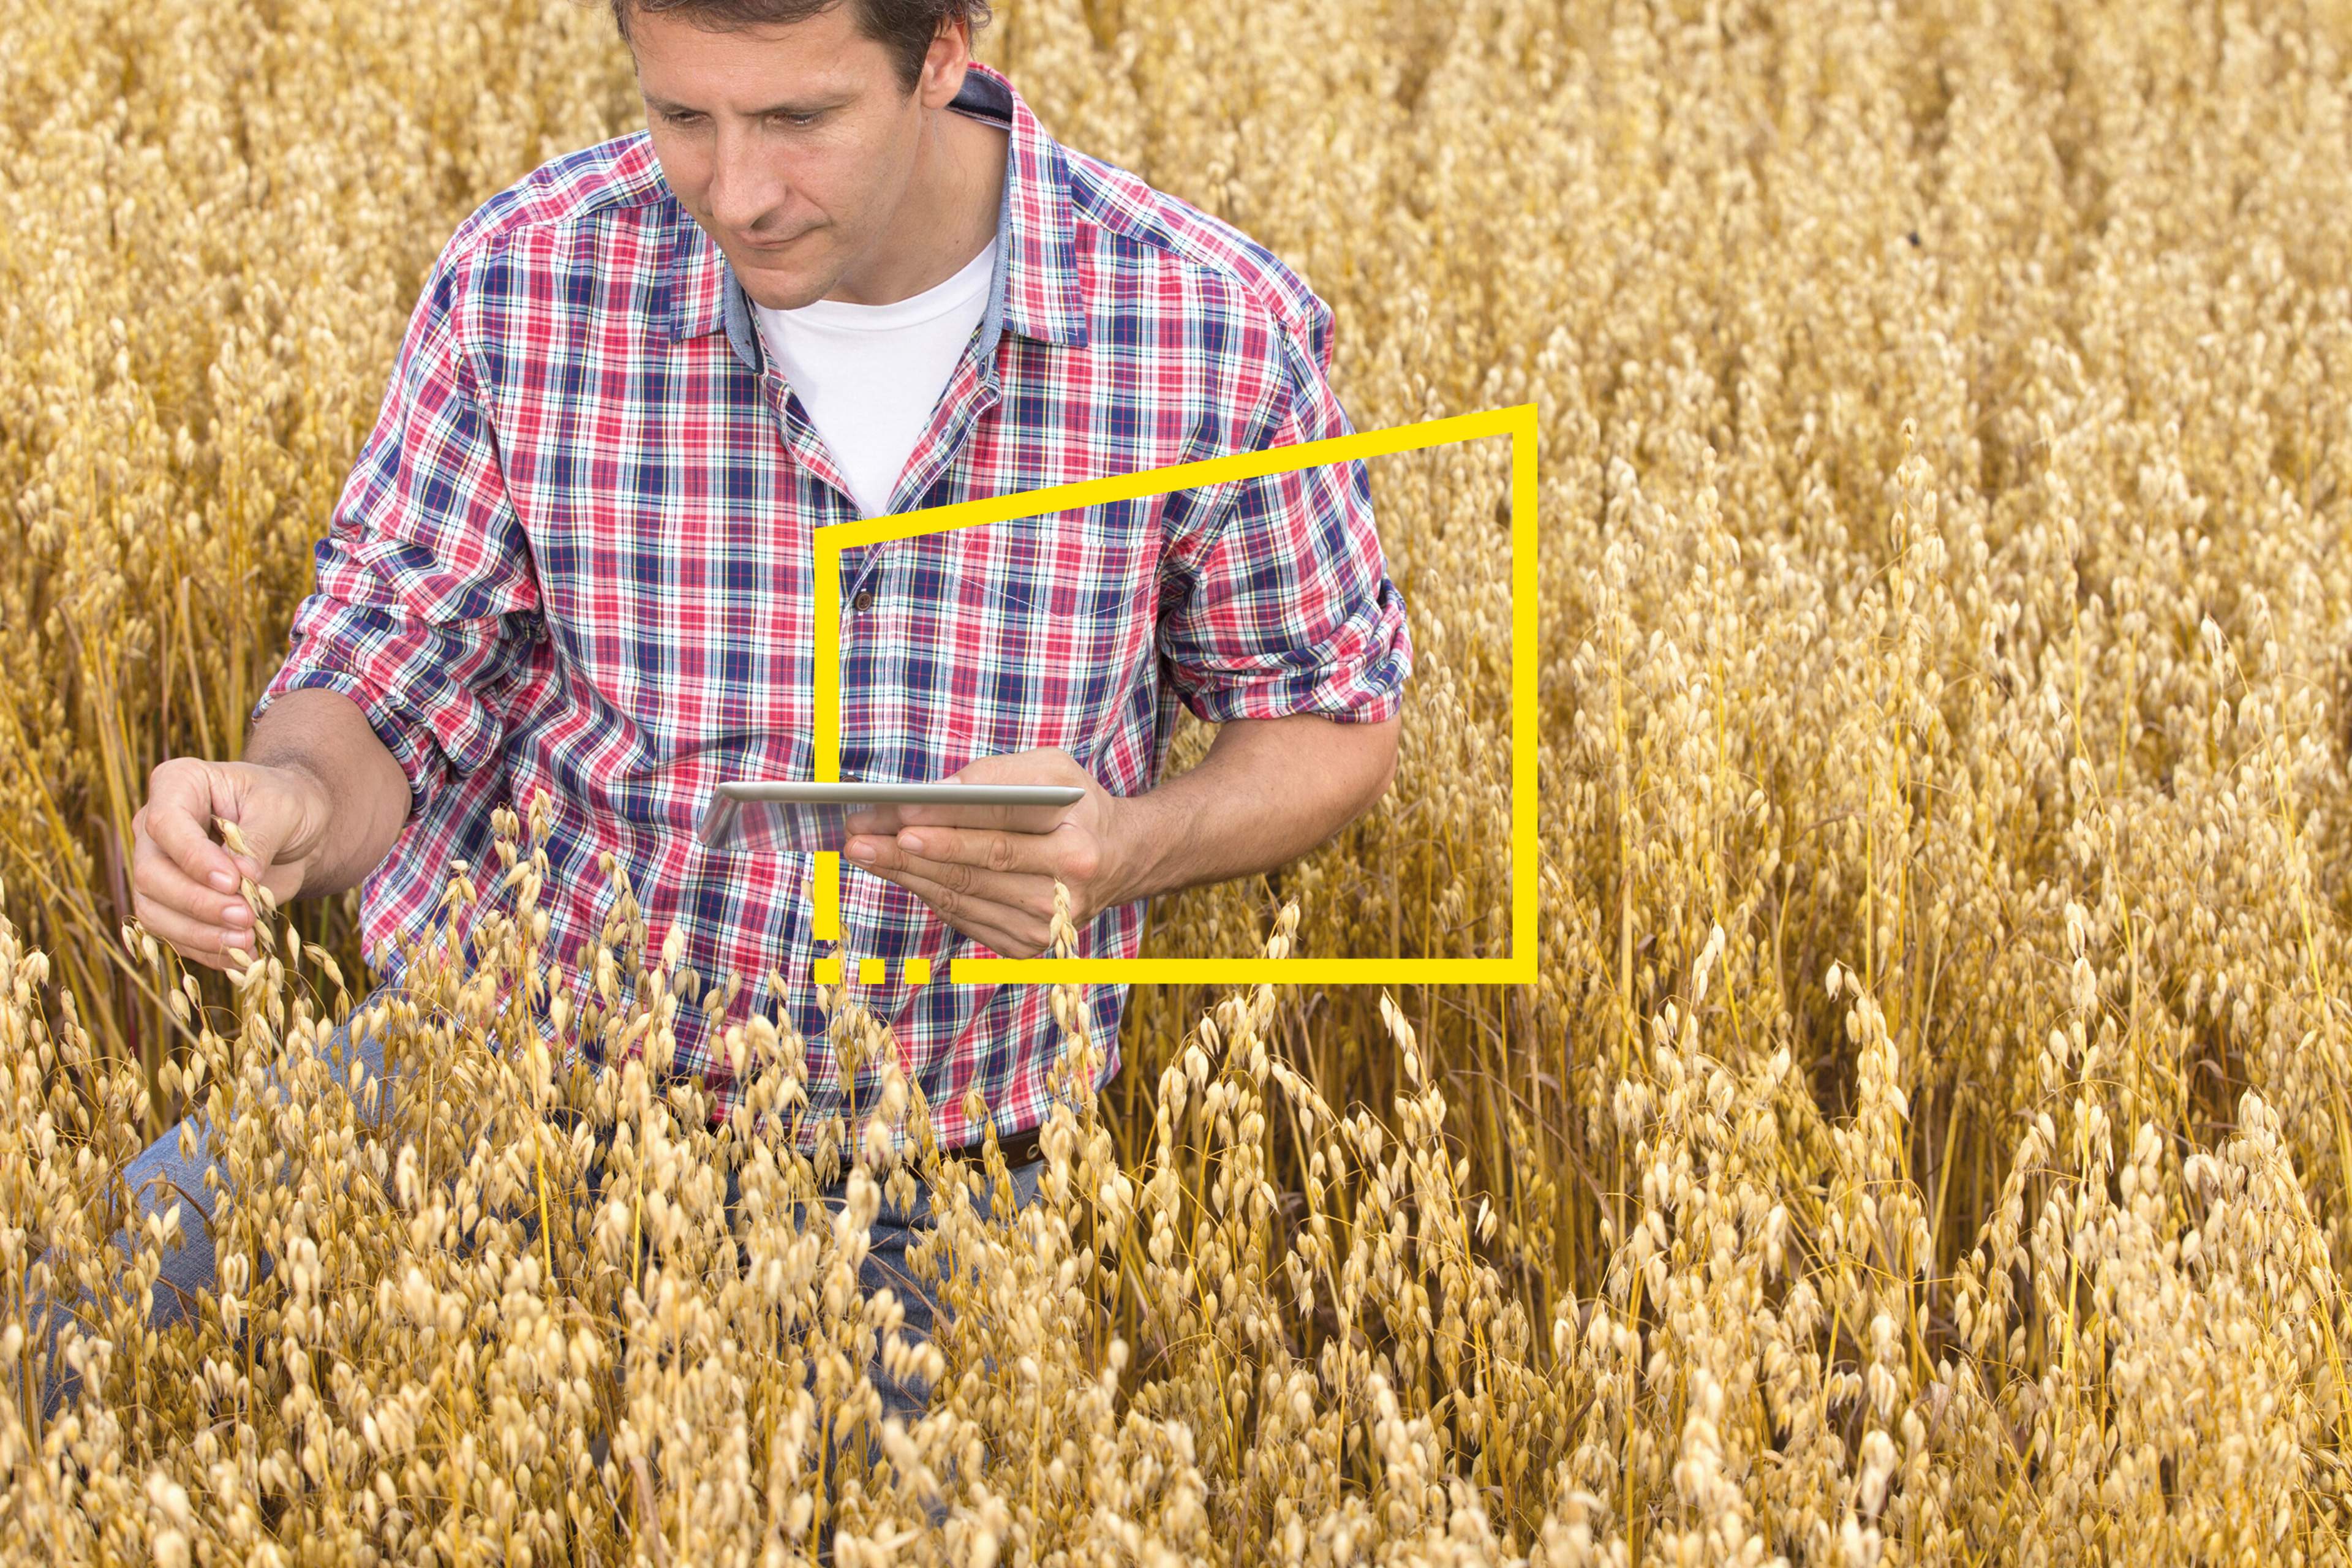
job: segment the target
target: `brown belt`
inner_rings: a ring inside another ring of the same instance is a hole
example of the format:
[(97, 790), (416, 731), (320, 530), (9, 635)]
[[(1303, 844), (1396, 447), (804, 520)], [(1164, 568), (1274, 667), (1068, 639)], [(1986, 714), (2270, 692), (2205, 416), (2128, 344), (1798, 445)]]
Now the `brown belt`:
[[(1008, 1139), (1000, 1138), (999, 1144), (1008, 1169), (1015, 1169), (1043, 1158), (1038, 1130), (1033, 1129)], [(984, 1158), (985, 1139), (963, 1146), (955, 1152), (976, 1164)]]

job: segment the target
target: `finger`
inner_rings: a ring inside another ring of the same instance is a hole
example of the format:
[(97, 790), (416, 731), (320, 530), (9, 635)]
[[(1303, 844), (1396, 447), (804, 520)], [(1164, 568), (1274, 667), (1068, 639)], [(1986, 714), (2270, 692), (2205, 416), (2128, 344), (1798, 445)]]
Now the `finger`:
[(895, 833), (903, 823), (899, 807), (887, 804), (874, 804), (851, 807), (843, 820), (846, 831), (854, 835), (887, 835)]
[(1088, 775), (1069, 752), (1053, 748), (1036, 748), (1018, 752), (976, 757), (948, 776), (947, 782), (974, 784), (1057, 784), (1080, 783)]
[(194, 881), (151, 839), (142, 837), (133, 843), (132, 887), (156, 905), (187, 916), (200, 923), (236, 931), (252, 926), (253, 911), (240, 897), (224, 894)]
[(251, 937), (242, 933), (233, 936), (228, 931), (159, 904), (141, 893), (133, 893), (133, 911), (144, 931), (173, 948), (184, 959), (219, 970), (233, 966), (227, 952), (232, 942), (243, 944), (249, 952)]
[[(908, 805), (900, 808), (900, 816), (908, 826), (933, 826), (1041, 835), (1047, 833), (1067, 819), (1076, 805)], [(1034, 783), (1042, 781), (1032, 779), (1013, 782)]]
[(1071, 881), (1083, 880), (1068, 863), (1073, 847), (1067, 836), (1008, 831), (1003, 829), (932, 826), (903, 829), (888, 842), (892, 849), (908, 859), (928, 861), (935, 865), (958, 864), (998, 873), (1032, 875)]
[(147, 837), (189, 876), (225, 892), (236, 893), (240, 868), (226, 848), (209, 837), (209, 823), (216, 805), (211, 773), (200, 764), (178, 759), (159, 765), (150, 776), (150, 798), (142, 812)]
[(1043, 835), (938, 828), (903, 831), (892, 841), (910, 866), (961, 864), (1009, 875), (1043, 879), (1048, 885), (1044, 893), (1050, 909), (1050, 882), (1059, 880), (1076, 890), (1092, 885), (1102, 867), (1102, 847), (1098, 838), (1067, 825)]
[(1054, 847), (1043, 835), (1010, 832), (999, 827), (969, 828), (937, 826), (902, 830), (894, 840), (895, 847), (910, 860), (926, 860), (935, 865), (953, 863), (997, 873), (1052, 874), (1050, 851)]
[(1050, 932), (1048, 922), (1025, 911), (970, 895), (904, 870), (893, 869), (875, 872), (919, 898), (951, 927), (981, 942), (1001, 955), (1027, 957), (1043, 952)]
[(859, 867), (916, 895), (944, 918), (951, 921), (972, 921), (1010, 934), (1017, 931), (1018, 922), (1028, 916), (1019, 906), (1000, 903), (985, 894), (956, 887), (900, 866)]
[(289, 891), (291, 877), (284, 874), (273, 879), (266, 875), (277, 863), (278, 853), (298, 829), (301, 807), (299, 798), (276, 780), (248, 781), (246, 788), (227, 794), (216, 808), (216, 816), (235, 823), (249, 854), (230, 857), (238, 862), (244, 874), (259, 882), (281, 884), (272, 891)]
[(1000, 871), (966, 862), (935, 859), (908, 854), (893, 840), (877, 840), (877, 852), (872, 862), (852, 858), (866, 869), (886, 868), (916, 876), (963, 896), (1003, 906), (1025, 916), (1049, 917), (1053, 907), (1053, 875)]

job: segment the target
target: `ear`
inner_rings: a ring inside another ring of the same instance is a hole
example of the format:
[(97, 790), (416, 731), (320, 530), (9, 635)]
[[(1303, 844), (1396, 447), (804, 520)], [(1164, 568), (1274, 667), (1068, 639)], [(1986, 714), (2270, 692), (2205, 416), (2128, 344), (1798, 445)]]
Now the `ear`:
[(943, 21), (929, 45), (916, 89), (924, 107), (934, 110), (946, 108), (960, 91), (971, 58), (969, 23), (961, 17)]

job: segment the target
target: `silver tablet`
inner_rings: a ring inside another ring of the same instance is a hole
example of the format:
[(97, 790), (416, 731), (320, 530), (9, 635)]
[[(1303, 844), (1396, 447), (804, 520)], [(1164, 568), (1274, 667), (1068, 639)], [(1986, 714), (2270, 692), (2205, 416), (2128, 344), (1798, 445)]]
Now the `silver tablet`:
[(740, 780), (719, 784), (701, 817), (698, 836), (707, 847), (750, 852), (838, 851), (854, 833), (893, 834), (904, 824), (898, 808), (908, 805), (1064, 807), (1082, 800), (1085, 791), (1075, 785), (1003, 785), (950, 783), (826, 783)]

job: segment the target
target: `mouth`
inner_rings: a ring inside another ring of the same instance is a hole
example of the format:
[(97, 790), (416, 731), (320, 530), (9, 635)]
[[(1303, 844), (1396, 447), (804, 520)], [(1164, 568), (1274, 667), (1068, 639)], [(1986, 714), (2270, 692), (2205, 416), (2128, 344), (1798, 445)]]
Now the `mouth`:
[(804, 238), (809, 231), (803, 232), (780, 241), (763, 242), (746, 240), (741, 242), (743, 248), (757, 254), (774, 254), (790, 248)]

